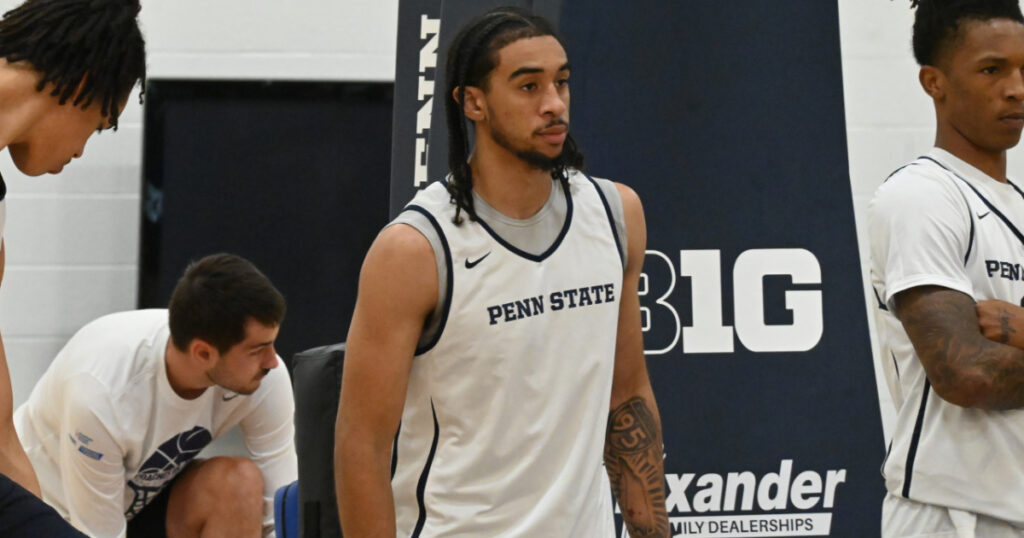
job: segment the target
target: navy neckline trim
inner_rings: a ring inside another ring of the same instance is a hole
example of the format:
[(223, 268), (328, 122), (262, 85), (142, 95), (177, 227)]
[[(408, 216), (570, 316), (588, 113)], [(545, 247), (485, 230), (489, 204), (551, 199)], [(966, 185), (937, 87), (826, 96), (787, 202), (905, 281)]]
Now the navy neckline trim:
[[(933, 162), (942, 168), (951, 173), (959, 179), (971, 189), (981, 200), (1010, 230), (1018, 239), (1024, 246), (1024, 236), (1010, 220), (1000, 211), (972, 185), (955, 171), (945, 165), (937, 160), (928, 156), (922, 158)], [(1024, 194), (1016, 186), (1011, 183), (1009, 184), (1024, 198)]]
[[(565, 221), (559, 235), (548, 249), (539, 255), (535, 255), (524, 251), (507, 242), (499, 235), (485, 222), (481, 218), (476, 221), (487, 233), (506, 249), (514, 254), (531, 261), (540, 262), (545, 260), (556, 251), (567, 234), (572, 222), (574, 210), (573, 205), (573, 201), (570, 191), (569, 185), (567, 183), (564, 193), (566, 200), (567, 207)], [(562, 184), (559, 181), (557, 185)], [(552, 188), (556, 188), (554, 184)]]

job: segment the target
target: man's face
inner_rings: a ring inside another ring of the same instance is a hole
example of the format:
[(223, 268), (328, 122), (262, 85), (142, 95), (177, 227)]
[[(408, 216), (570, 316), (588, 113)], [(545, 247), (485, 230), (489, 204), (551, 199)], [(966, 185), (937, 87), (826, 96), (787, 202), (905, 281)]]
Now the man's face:
[(215, 384), (233, 392), (241, 394), (251, 394), (257, 390), (263, 377), (278, 365), (274, 344), (279, 331), (279, 326), (267, 326), (250, 318), (245, 325), (245, 339), (222, 354), (207, 373), (208, 378)]
[(992, 19), (987, 21), (970, 20), (962, 22), (959, 39), (940, 62), (940, 68), (947, 78), (946, 92), (937, 100), (940, 119), (944, 119), (962, 136), (977, 147), (990, 152), (1001, 152), (1018, 144), (1024, 125), (1024, 25), (1008, 19)]
[[(8, 146), (13, 162), (22, 173), (31, 176), (37, 176), (46, 173), (58, 173), (74, 158), (80, 157), (83, 153), (87, 140), (95, 133), (110, 127), (108, 120), (101, 114), (102, 107), (95, 101), (84, 109), (68, 102), (61, 106), (56, 98), (50, 98), (51, 104), (41, 116), (21, 138)], [(120, 108), (122, 111), (126, 102), (121, 102)]]
[(569, 125), (569, 66), (565, 51), (554, 36), (544, 36), (517, 40), (499, 50), (497, 65), (490, 73), (485, 93), (487, 134), (500, 146), (518, 156), (532, 166), (542, 169), (551, 169), (562, 152)]

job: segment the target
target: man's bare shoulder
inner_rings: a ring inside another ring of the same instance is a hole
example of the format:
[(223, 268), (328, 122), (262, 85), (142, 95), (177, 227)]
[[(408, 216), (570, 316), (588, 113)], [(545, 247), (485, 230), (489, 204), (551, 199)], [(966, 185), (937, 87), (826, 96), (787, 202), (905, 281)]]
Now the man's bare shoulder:
[(360, 278), (360, 294), (397, 307), (396, 301), (416, 312), (426, 315), (437, 301), (438, 291), (438, 277), (433, 248), (427, 238), (413, 226), (402, 223), (395, 223), (383, 229), (371, 246), (364, 262)]

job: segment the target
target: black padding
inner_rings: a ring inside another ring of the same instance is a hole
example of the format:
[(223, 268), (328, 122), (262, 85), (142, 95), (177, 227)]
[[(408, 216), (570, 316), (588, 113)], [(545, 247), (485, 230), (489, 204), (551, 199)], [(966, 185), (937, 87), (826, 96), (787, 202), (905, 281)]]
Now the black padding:
[(333, 457), (334, 445), (334, 426), (339, 401), (345, 343), (309, 349), (294, 355), (292, 372), (295, 400), (295, 426), (298, 463), (300, 518), (299, 523), (299, 535), (304, 538), (329, 538), (342, 536), (338, 517), (334, 483)]

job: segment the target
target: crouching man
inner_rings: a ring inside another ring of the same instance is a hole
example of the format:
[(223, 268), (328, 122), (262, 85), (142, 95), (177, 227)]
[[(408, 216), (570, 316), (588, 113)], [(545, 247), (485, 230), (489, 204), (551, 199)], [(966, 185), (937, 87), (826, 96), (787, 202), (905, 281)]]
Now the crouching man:
[[(293, 397), (289, 377), (273, 347), (285, 312), (285, 301), (269, 280), (249, 262), (234, 255), (216, 254), (191, 264), (174, 289), (169, 308), (116, 313), (97, 319), (79, 330), (58, 354), (25, 403), (15, 413), (16, 428), (39, 478), (43, 498), (73, 525), (90, 536), (257, 536), (272, 531), (274, 490), (296, 479), (297, 465), (294, 446)], [(238, 424), (242, 429), (249, 458), (194, 459), (205, 445)]]

